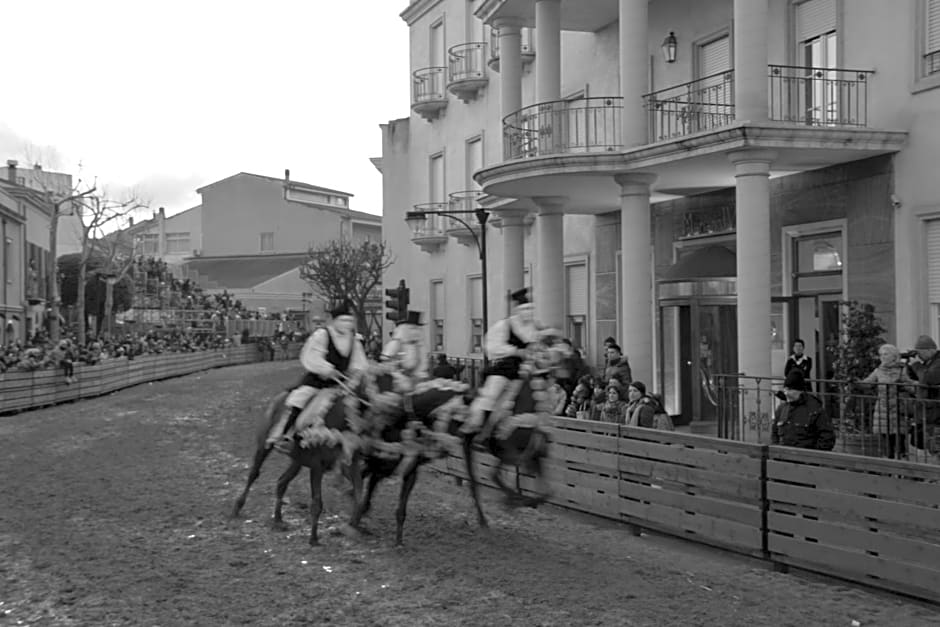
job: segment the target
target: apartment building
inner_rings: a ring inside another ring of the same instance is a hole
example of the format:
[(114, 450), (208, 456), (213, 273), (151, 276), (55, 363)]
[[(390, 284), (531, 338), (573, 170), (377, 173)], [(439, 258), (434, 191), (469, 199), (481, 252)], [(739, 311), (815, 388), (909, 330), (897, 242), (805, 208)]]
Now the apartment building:
[(531, 282), (541, 320), (580, 338), (596, 364), (597, 347), (608, 334), (620, 340), (637, 377), (663, 391), (670, 413), (686, 419), (707, 419), (714, 410), (709, 373), (780, 374), (792, 340), (802, 337), (821, 377), (832, 367), (825, 345), (839, 336), (839, 300), (871, 302), (889, 329), (889, 340), (908, 347), (921, 332), (940, 336), (940, 181), (935, 167), (940, 142), (940, 0), (529, 0), (418, 0), (401, 13), (411, 32), (412, 115), (383, 125), (386, 235), (401, 257), (386, 281), (410, 280), (414, 304), (430, 313), (429, 341), (434, 348), (457, 354), (478, 351), (478, 341), (464, 339), (477, 331), (479, 261), (454, 224), (430, 218), (411, 231), (402, 214), (424, 207), (482, 207), (488, 211), (490, 318), (505, 314), (505, 292)]

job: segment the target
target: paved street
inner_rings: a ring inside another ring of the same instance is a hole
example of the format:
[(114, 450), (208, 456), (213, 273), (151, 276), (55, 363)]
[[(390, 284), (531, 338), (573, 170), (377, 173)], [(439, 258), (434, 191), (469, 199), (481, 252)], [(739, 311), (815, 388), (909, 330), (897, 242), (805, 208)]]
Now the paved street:
[(268, 396), (297, 374), (294, 363), (270, 363), (228, 368), (133, 388), (102, 398), (0, 418), (0, 555), (0, 625), (277, 625), (300, 624), (375, 625), (854, 625), (940, 625), (940, 609), (825, 579), (773, 573), (764, 565), (679, 541), (652, 536), (633, 537), (623, 528), (548, 509), (507, 513), (490, 493), (485, 500), (493, 528), (485, 533), (475, 526), (468, 494), (451, 479), (423, 471), (411, 501), (403, 549), (393, 549), (396, 485), (382, 485), (367, 524), (374, 534), (354, 541), (337, 532), (349, 506), (338, 478), (328, 477), (320, 548), (306, 545), (308, 486), (305, 473), (291, 485), (286, 515), (290, 531), (277, 533), (269, 527), (274, 480), (286, 463), (278, 456), (270, 458), (240, 521), (230, 522), (225, 516), (245, 477), (255, 420)]

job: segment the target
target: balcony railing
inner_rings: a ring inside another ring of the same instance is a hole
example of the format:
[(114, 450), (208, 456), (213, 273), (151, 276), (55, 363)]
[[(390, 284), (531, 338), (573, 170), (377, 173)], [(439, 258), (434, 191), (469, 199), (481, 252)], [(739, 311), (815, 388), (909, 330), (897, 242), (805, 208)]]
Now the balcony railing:
[[(528, 65), (534, 60), (535, 56), (534, 40), (531, 28), (523, 28), (521, 31), (521, 58), (523, 65)], [(499, 71), (500, 67), (500, 51), (499, 34), (498, 29), (492, 28), (490, 32), (490, 40), (488, 66), (495, 71)]]
[(644, 104), (649, 116), (649, 142), (654, 143), (726, 126), (734, 122), (734, 71), (726, 71), (644, 95)]
[(595, 97), (575, 100), (563, 100), (540, 103), (526, 107), (507, 116), (503, 121), (504, 145), (504, 160), (510, 160), (552, 155), (609, 152), (622, 150), (622, 97)]
[(447, 106), (447, 95), (445, 89), (447, 68), (435, 66), (417, 69), (413, 73), (412, 109), (427, 119), (433, 119), (440, 110)]
[(471, 42), (453, 46), (448, 53), (449, 61), (448, 88), (453, 94), (466, 101), (473, 97), (488, 81), (486, 69), (486, 42)]
[[(426, 252), (433, 252), (447, 242), (448, 236), (446, 229), (447, 225), (444, 216), (431, 214), (425, 216), (424, 223), (413, 232), (411, 240)], [(414, 211), (419, 212), (445, 211), (449, 209), (448, 203), (444, 202), (414, 204)]]
[(770, 120), (791, 122), (809, 126), (824, 127), (851, 126), (858, 127), (867, 127), (869, 77), (874, 71), (775, 65), (770, 65), (769, 73)]

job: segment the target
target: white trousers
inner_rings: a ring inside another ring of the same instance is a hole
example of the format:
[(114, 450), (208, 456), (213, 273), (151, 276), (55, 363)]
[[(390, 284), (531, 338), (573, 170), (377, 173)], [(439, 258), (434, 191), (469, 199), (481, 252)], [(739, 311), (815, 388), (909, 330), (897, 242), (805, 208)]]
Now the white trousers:
[(483, 386), (478, 393), (471, 405), (469, 415), (464, 428), (468, 430), (479, 429), (483, 425), (485, 417), (485, 412), (493, 412), (501, 398), (503, 394), (509, 386), (510, 381), (508, 378), (498, 375), (491, 375), (486, 378)]

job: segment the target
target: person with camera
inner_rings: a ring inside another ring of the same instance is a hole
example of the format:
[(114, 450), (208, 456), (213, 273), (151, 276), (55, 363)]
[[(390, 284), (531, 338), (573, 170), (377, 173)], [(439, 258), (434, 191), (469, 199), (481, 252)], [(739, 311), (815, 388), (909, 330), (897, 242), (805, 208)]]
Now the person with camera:
[(912, 351), (906, 353), (901, 357), (916, 357), (916, 361), (910, 362), (909, 367), (912, 378), (916, 379), (918, 384), (917, 397), (919, 401), (911, 434), (911, 447), (924, 450), (923, 456), (936, 454), (931, 445), (940, 419), (940, 352), (935, 341), (929, 335), (920, 335)]

